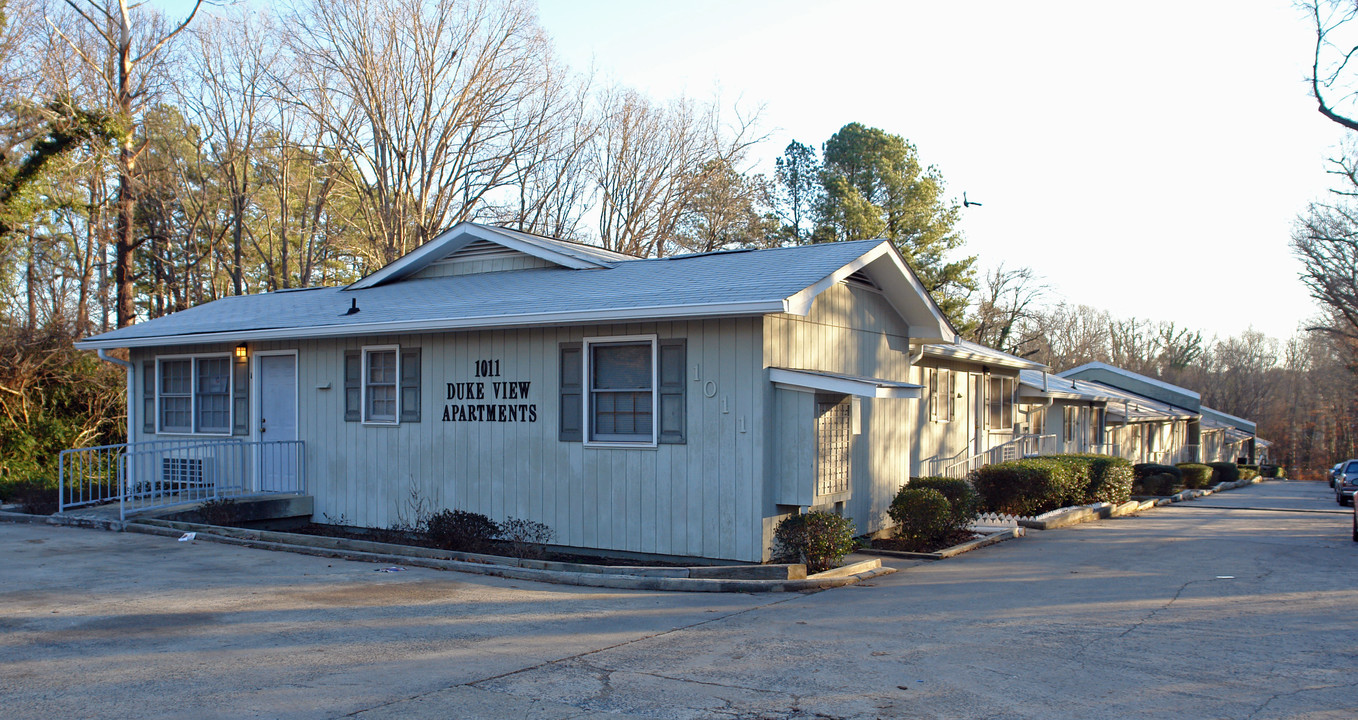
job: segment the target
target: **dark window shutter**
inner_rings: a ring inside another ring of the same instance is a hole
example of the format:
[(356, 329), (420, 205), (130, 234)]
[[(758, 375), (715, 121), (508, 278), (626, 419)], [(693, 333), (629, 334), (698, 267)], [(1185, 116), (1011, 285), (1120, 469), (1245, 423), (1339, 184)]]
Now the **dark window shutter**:
[(560, 385), (559, 440), (565, 442), (583, 442), (582, 418), (583, 414), (582, 359), (582, 343), (560, 343)]
[(684, 444), (686, 440), (686, 385), (685, 381), (686, 361), (686, 339), (666, 339), (660, 341), (659, 354), (659, 444)]
[(143, 371), (143, 426), (142, 430), (144, 434), (156, 434), (156, 415), (157, 411), (156, 402), (156, 363), (152, 361), (144, 361), (142, 365)]
[(400, 350), (400, 422), (419, 422), (421, 417), (420, 399), (421, 379), (421, 352), (419, 348), (409, 348)]
[(361, 350), (349, 350), (344, 352), (344, 386), (345, 408), (344, 421), (349, 422), (356, 422), (361, 420), (361, 389), (362, 363)]
[(233, 387), (232, 398), (233, 421), (232, 435), (249, 435), (249, 375), (247, 362), (236, 362), (232, 359)]

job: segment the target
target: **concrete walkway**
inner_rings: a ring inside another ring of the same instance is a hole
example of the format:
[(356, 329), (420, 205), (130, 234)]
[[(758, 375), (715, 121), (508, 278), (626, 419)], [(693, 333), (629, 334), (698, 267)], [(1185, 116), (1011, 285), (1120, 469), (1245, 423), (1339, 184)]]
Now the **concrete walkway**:
[(1348, 514), (1296, 510), (1338, 510), (1323, 483), (1263, 484), (1130, 517), (1044, 532), (938, 563), (904, 563), (901, 572), (852, 587), (805, 594), (771, 596), (670, 594), (552, 586), (420, 569), (383, 574), (372, 565), (128, 534), (43, 526), (0, 525), (0, 693), (5, 718), (121, 717), (600, 718), (1350, 718), (1358, 716), (1358, 620), (1358, 543), (1350, 542)]

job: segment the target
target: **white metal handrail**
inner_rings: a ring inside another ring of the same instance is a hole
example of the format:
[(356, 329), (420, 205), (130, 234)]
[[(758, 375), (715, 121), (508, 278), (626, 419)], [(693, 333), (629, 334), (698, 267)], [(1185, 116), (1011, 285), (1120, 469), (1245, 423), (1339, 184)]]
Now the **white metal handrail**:
[(118, 502), (120, 518), (125, 519), (128, 512), (216, 498), (269, 494), (307, 492), (304, 441), (249, 441), (238, 438), (189, 440), (150, 441), (64, 450), (59, 457), (59, 513), (70, 508)]
[(1031, 455), (1050, 454), (1055, 452), (1056, 440), (1055, 435), (1022, 435), (1000, 445), (995, 446), (981, 453), (972, 455), (944, 467), (941, 474), (945, 477), (964, 477), (971, 471), (987, 465), (1017, 459)]

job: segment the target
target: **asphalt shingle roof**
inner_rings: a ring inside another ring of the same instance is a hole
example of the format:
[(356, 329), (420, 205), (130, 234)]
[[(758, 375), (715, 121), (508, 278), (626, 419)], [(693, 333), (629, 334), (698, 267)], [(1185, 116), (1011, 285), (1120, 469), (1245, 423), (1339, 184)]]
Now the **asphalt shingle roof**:
[[(371, 324), (425, 322), (444, 323), (448, 329), (487, 326), (487, 318), (501, 326), (551, 323), (551, 316), (577, 314), (633, 311), (629, 318), (650, 308), (666, 308), (657, 317), (674, 316), (686, 306), (779, 302), (810, 286), (879, 245), (880, 239), (770, 249), (618, 261), (599, 269), (546, 268), (408, 280), (356, 290), (333, 287), (228, 297), (162, 317), (88, 338), (81, 342), (112, 348), (125, 341), (144, 345), (150, 338), (174, 343), (176, 336), (243, 333), (268, 330), (311, 329), (311, 336), (351, 334)], [(345, 314), (354, 299), (360, 312)]]

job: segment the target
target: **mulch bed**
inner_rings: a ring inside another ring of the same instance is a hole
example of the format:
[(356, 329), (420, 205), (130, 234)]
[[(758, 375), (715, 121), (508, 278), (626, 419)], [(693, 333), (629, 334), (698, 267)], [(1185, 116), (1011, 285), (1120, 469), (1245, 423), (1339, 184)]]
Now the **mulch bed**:
[(872, 540), (872, 547), (878, 549), (919, 553), (934, 552), (981, 537), (980, 534), (969, 531), (959, 531), (933, 543), (920, 543), (910, 540), (893, 538), (877, 539)]
[[(526, 548), (527, 552), (516, 552), (512, 543), (492, 541), (484, 547), (476, 549), (457, 549), (461, 551), (508, 557), (520, 557), (559, 562), (608, 566), (671, 567), (686, 567), (690, 564), (647, 559), (618, 558), (549, 551), (540, 551), (536, 548)], [(299, 534), (424, 547), (434, 549), (455, 550), (441, 546), (418, 534), (394, 530), (358, 528), (320, 523), (311, 523), (287, 531)]]

